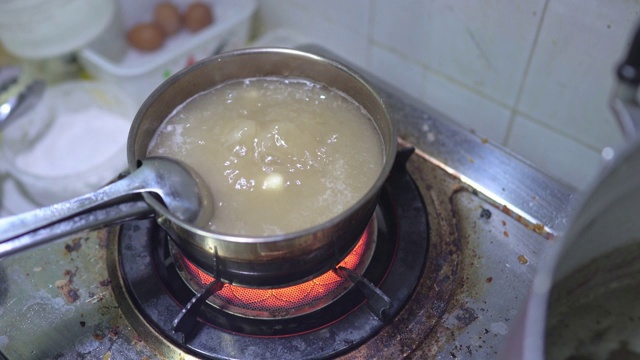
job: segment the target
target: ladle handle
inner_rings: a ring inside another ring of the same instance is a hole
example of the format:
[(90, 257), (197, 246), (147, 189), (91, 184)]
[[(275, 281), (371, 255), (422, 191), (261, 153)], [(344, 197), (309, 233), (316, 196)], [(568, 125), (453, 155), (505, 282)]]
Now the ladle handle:
[(618, 67), (617, 70), (617, 74), (619, 81), (635, 84), (640, 84), (640, 24), (638, 24), (632, 41), (628, 49), (626, 56)]
[(632, 42), (629, 47), (626, 55), (617, 69), (617, 73), (618, 81), (614, 88), (610, 101), (610, 105), (621, 129), (627, 140), (631, 141), (638, 137), (640, 133), (640, 104), (637, 97), (638, 90), (640, 86), (640, 24), (638, 24)]
[[(148, 191), (158, 191), (154, 188), (149, 188), (147, 184), (154, 183), (148, 180), (156, 176), (153, 171), (142, 166), (131, 174), (94, 192), (52, 205), (9, 217), (0, 218), (0, 258), (63, 236), (75, 232), (92, 227), (96, 227), (131, 216), (132, 212), (137, 213), (144, 213), (146, 206), (146, 212), (152, 211), (148, 205), (136, 204), (133, 209), (121, 205), (127, 200), (126, 195)], [(80, 218), (74, 218), (65, 222), (64, 226), (60, 226), (56, 229), (47, 228), (75, 216), (110, 202), (111, 202), (110, 211), (97, 217), (95, 215), (84, 217), (90, 221), (84, 221)], [(24, 236), (42, 228), (36, 236)]]

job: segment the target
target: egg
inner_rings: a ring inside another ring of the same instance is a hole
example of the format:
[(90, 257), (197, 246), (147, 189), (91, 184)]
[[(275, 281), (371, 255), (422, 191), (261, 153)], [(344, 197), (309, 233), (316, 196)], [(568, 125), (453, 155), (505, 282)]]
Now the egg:
[(169, 2), (164, 2), (157, 5), (154, 10), (154, 21), (164, 32), (166, 36), (172, 35), (178, 32), (182, 26), (182, 20), (178, 8), (173, 4)]
[(165, 37), (164, 33), (160, 26), (154, 23), (142, 23), (136, 25), (128, 31), (127, 38), (130, 45), (137, 49), (144, 51), (150, 51), (158, 49), (163, 45)]
[(189, 5), (185, 12), (183, 16), (184, 23), (186, 28), (193, 32), (198, 31), (206, 27), (212, 23), (214, 19), (213, 13), (211, 8), (206, 4), (202, 2), (194, 2)]

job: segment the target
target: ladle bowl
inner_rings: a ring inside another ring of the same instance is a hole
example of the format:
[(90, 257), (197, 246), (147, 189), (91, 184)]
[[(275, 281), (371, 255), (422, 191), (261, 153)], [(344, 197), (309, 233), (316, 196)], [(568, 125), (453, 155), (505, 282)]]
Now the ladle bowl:
[(0, 218), (0, 257), (6, 256), (19, 251), (35, 246), (36, 242), (20, 241), (19, 237), (41, 228), (58, 222), (111, 201), (117, 200), (133, 193), (149, 192), (158, 195), (166, 207), (175, 216), (183, 221), (200, 226), (211, 218), (211, 194), (197, 173), (185, 164), (163, 157), (151, 157), (137, 165), (140, 166), (128, 176), (95, 191), (69, 200), (9, 217)]

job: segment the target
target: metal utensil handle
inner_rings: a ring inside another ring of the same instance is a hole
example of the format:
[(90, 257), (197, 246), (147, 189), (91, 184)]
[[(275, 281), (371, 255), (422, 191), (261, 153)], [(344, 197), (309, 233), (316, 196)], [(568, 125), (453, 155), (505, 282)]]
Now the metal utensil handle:
[(633, 40), (630, 46), (626, 57), (622, 63), (618, 66), (617, 73), (618, 79), (621, 81), (632, 83), (637, 85), (640, 84), (640, 27), (637, 28)]
[(16, 66), (6, 66), (4, 67), (0, 67), (0, 92), (3, 92), (15, 84), (16, 84), (21, 73), (21, 69)]
[(95, 230), (103, 227), (115, 225), (125, 221), (141, 219), (152, 216), (154, 213), (152, 209), (141, 197), (130, 195), (122, 202), (115, 205), (101, 206), (47, 226), (29, 233), (0, 243), (0, 262), (7, 256), (44, 244), (57, 239), (77, 233), (82, 230)]
[[(108, 202), (121, 200), (127, 195), (147, 191), (159, 191), (155, 188), (150, 188), (147, 184), (153, 184), (154, 172), (143, 166), (124, 178), (91, 193), (69, 200), (20, 214), (3, 218), (0, 218), (0, 257), (14, 252), (11, 240), (39, 229), (59, 222)], [(102, 223), (99, 219), (94, 225), (102, 225), (114, 218), (106, 219)], [(84, 229), (83, 223), (77, 222), (78, 230)], [(21, 244), (22, 248), (29, 247), (29, 244)], [(71, 225), (72, 230), (74, 225), (73, 221)]]
[(42, 97), (46, 88), (45, 81), (37, 80), (29, 84), (16, 95), (7, 100), (2, 106), (5, 107), (4, 111), (0, 112), (0, 130), (4, 129), (16, 119), (20, 118), (24, 114), (31, 109), (35, 107)]
[(636, 30), (633, 40), (624, 59), (617, 69), (617, 74), (618, 82), (615, 87), (610, 101), (610, 105), (618, 121), (620, 127), (627, 140), (631, 140), (635, 139), (640, 131), (640, 105), (637, 99), (637, 94), (640, 83), (640, 25)]

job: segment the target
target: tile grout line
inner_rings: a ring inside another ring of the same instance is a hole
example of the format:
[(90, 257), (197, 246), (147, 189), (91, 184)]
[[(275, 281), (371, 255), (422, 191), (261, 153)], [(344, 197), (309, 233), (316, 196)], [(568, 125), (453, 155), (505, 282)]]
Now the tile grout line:
[(520, 113), (517, 109), (522, 99), (527, 78), (528, 78), (530, 67), (534, 57), (536, 50), (540, 34), (541, 33), (549, 3), (552, 0), (545, 0), (540, 18), (539, 25), (536, 31), (531, 49), (519, 87), (515, 102), (511, 108), (511, 114), (503, 140), (503, 145), (507, 146), (508, 141), (512, 132), (516, 117), (516, 115)]
[[(449, 75), (431, 67), (426, 64), (418, 62), (405, 54), (380, 42), (376, 41), (372, 33), (375, 20), (375, 11), (377, 0), (371, 0), (371, 12), (369, 17), (368, 40), (368, 56), (369, 68), (372, 63), (372, 55), (374, 46), (385, 50), (406, 61), (423, 69), (422, 78), (422, 90), (429, 74), (436, 76), (455, 85), (466, 91), (510, 112), (510, 115), (502, 145), (506, 147), (506, 144), (511, 133), (517, 116), (523, 117), (539, 126), (581, 146), (596, 153), (600, 153), (602, 147), (585, 142), (584, 139), (577, 137), (560, 129), (557, 129), (527, 113), (518, 110), (517, 105), (522, 101), (525, 84), (539, 38), (542, 25), (544, 21), (550, 0), (546, 0), (542, 8), (540, 19), (540, 24), (537, 29), (534, 38), (529, 58), (528, 58), (516, 98), (515, 104), (511, 106), (482, 92), (455, 78)], [(424, 93), (419, 97), (423, 98)]]
[(430, 73), (447, 81), (463, 89), (464, 90), (482, 98), (494, 104), (507, 110), (512, 110), (512, 106), (505, 103), (500, 100), (489, 95), (474, 88), (460, 80), (454, 77), (429, 66), (429, 65), (419, 62), (394, 49), (389, 47), (382, 43), (375, 41), (371, 44), (383, 49), (384, 49), (408, 62), (421, 68), (427, 73)]
[[(600, 147), (586, 142), (582, 139), (560, 129), (557, 129), (527, 113), (520, 111), (515, 108), (497, 100), (488, 95), (477, 90), (458, 80), (427, 65), (419, 63), (399, 52), (382, 44), (372, 40), (372, 46), (377, 46), (388, 51), (404, 60), (420, 67), (424, 69), (423, 77), (426, 77), (430, 74), (441, 78), (483, 99), (510, 112), (511, 113), (507, 130), (511, 130), (516, 116), (521, 116), (548, 130), (553, 132), (586, 148), (597, 152), (601, 151)], [(502, 144), (506, 146), (507, 143)], [(503, 140), (506, 142), (506, 138)]]
[(557, 129), (542, 121), (526, 113), (513, 109), (514, 117), (517, 115), (520, 116), (537, 125), (556, 134), (574, 142), (577, 144), (595, 152), (600, 153), (603, 149), (600, 147), (586, 142), (582, 139), (574, 136), (562, 130)]

